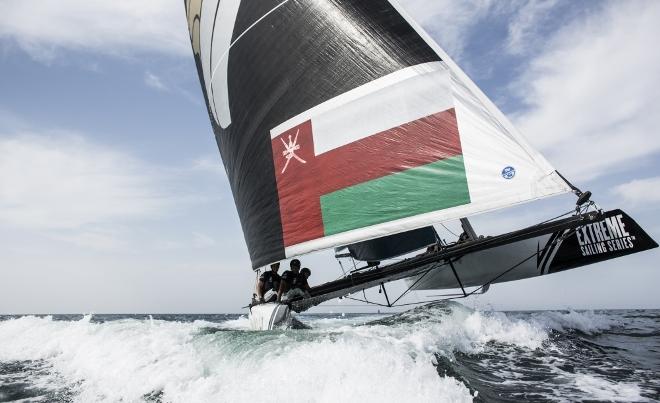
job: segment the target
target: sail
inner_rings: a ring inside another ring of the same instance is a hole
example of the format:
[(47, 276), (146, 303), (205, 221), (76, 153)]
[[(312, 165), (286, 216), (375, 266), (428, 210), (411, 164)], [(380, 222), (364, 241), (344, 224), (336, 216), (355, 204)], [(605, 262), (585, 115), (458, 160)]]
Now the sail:
[(424, 227), (431, 223), (463, 217), (569, 191), (569, 187), (555, 172), (552, 166), (516, 131), (508, 120), (462, 71), (392, 0), (323, 0), (187, 0), (186, 9), (194, 55), (213, 130), (228, 176), (253, 266), (257, 267), (307, 252), (363, 241)]
[(378, 238), (347, 245), (348, 252), (351, 257), (357, 260), (364, 261), (379, 261), (396, 257), (422, 249), (435, 244), (438, 242), (438, 236), (433, 226), (428, 226)]

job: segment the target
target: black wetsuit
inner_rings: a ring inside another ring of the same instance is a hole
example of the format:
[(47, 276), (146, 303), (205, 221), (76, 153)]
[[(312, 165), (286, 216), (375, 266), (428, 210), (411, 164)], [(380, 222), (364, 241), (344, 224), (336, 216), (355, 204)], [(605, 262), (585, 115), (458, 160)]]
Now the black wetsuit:
[(298, 273), (293, 282), (293, 284), (291, 288), (298, 288), (304, 291), (308, 291), (309, 287), (306, 276), (302, 273)]
[(264, 293), (272, 289), (273, 291), (277, 292), (279, 289), (281, 278), (278, 274), (271, 271), (265, 271), (259, 278), (259, 280), (264, 282)]
[(294, 285), (297, 275), (293, 271), (289, 270), (288, 270), (283, 273), (281, 277), (281, 281), (285, 283), (287, 286), (287, 290), (286, 288), (285, 292), (295, 287)]

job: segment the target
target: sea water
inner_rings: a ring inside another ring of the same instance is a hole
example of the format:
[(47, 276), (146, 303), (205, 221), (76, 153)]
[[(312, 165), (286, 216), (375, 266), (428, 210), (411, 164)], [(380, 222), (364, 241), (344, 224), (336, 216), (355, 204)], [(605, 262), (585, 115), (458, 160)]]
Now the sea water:
[(311, 329), (249, 332), (245, 315), (93, 315), (0, 316), (0, 401), (121, 402), (436, 402), (505, 401), (653, 401), (660, 396), (660, 310), (496, 312), (474, 310), (452, 301), (393, 315), (355, 314), (299, 315)]

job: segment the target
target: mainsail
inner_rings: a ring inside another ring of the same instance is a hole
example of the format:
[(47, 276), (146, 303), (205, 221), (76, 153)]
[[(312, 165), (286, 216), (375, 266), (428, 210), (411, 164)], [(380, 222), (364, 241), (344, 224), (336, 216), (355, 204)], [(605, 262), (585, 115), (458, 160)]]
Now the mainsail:
[(212, 126), (229, 179), (253, 266), (257, 267), (303, 253), (373, 239), (561, 193), (572, 190), (548, 162), (515, 130), (509, 121), (429, 36), (410, 19), (396, 2), (385, 0), (186, 0), (186, 9), (195, 59)]

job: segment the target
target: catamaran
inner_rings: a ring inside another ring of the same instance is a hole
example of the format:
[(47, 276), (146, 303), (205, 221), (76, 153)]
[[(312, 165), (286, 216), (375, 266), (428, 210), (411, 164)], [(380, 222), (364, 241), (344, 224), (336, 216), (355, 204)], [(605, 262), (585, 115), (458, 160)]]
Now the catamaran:
[[(562, 176), (516, 129), (505, 116), (429, 35), (393, 0), (185, 0), (185, 5), (194, 57), (211, 124), (230, 183), (254, 271), (309, 252), (334, 248), (336, 257), (361, 262), (338, 279), (313, 287), (307, 296), (281, 303), (250, 304), (250, 323), (254, 329), (270, 329), (290, 323), (291, 311), (300, 312), (339, 296), (360, 300), (354, 294), (376, 286), (385, 292), (385, 306), (397, 306), (402, 297), (414, 290), (461, 290), (438, 298), (456, 298), (486, 292), (491, 284), (550, 274), (658, 247), (634, 220), (621, 210), (602, 211), (591, 199), (591, 192), (583, 192)], [(578, 199), (567, 214), (515, 231), (491, 237), (478, 236), (467, 219), (471, 216), (573, 191)], [(456, 242), (441, 241), (432, 224), (460, 219), (464, 232)], [(388, 297), (386, 283), (404, 279), (408, 288), (397, 298)]]

